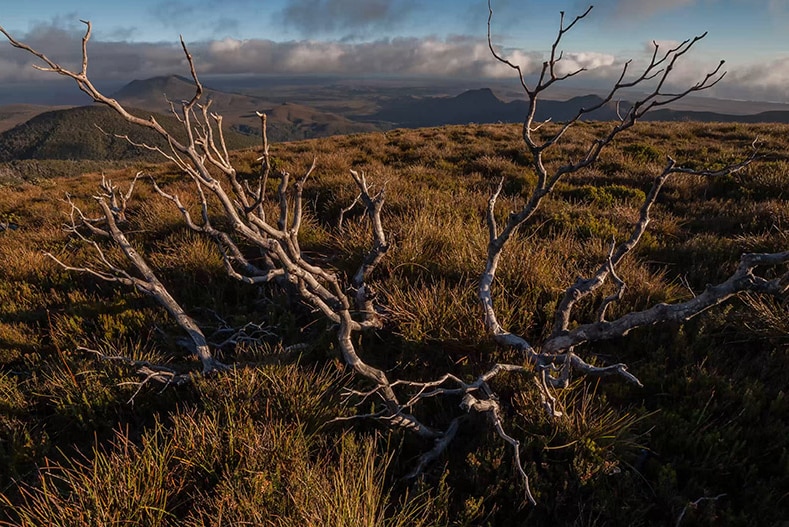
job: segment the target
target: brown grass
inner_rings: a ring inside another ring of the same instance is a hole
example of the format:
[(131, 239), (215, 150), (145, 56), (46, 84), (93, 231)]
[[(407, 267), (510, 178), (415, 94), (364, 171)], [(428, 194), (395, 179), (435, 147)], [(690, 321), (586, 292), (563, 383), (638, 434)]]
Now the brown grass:
[[(347, 426), (326, 426), (331, 417), (358, 411), (343, 404), (338, 389), (345, 381), (326, 326), (276, 287), (253, 289), (227, 279), (214, 244), (183, 229), (180, 215), (142, 180), (129, 212), (133, 239), (185, 307), (209, 330), (219, 326), (213, 310), (231, 323), (262, 322), (272, 334), (258, 346), (224, 350), (226, 360), (254, 360), (268, 365), (252, 365), (178, 389), (143, 388), (135, 397), (134, 373), (118, 365), (99, 362), (79, 346), (190, 368), (194, 363), (175, 341), (182, 335), (153, 302), (124, 288), (63, 271), (42, 254), (48, 250), (72, 263), (91, 261), (90, 249), (61, 230), (68, 208), (60, 199), (67, 191), (89, 212), (100, 174), (5, 185), (0, 193), (0, 220), (18, 223), (19, 230), (0, 232), (0, 490), (8, 523), (27, 525), (187, 524), (338, 525), (518, 525), (526, 521), (559, 524), (576, 522), (593, 502), (603, 524), (670, 524), (686, 502), (705, 494), (726, 492), (730, 498), (703, 520), (742, 525), (757, 510), (767, 524), (783, 517), (789, 505), (780, 491), (787, 445), (785, 304), (747, 299), (685, 326), (641, 330), (623, 340), (576, 350), (599, 363), (626, 361), (647, 387), (639, 391), (615, 382), (576, 385), (563, 396), (571, 417), (554, 424), (543, 419), (531, 379), (514, 377), (497, 381), (511, 432), (519, 438), (542, 505), (528, 512), (518, 508), (520, 493), (505, 448), (470, 423), (454, 450), (432, 468), (424, 481), (410, 486), (398, 480), (428, 446), (392, 433), (379, 439), (362, 425), (351, 435)], [(295, 174), (317, 155), (319, 168), (304, 193), (311, 209), (304, 222), (304, 253), (350, 275), (369, 244), (369, 227), (357, 208), (338, 232), (337, 215), (356, 195), (346, 171), (355, 166), (388, 192), (383, 222), (393, 244), (374, 281), (387, 316), (385, 329), (363, 339), (360, 348), (371, 363), (413, 378), (430, 378), (448, 370), (472, 376), (497, 360), (518, 360), (506, 350), (496, 350), (482, 331), (475, 286), (484, 261), (487, 234), (482, 215), (490, 192), (500, 177), (507, 178), (497, 214), (503, 219), (534, 183), (515, 125), (473, 125), (348, 136), (278, 145), (273, 154)], [(610, 315), (686, 298), (730, 272), (740, 252), (784, 250), (789, 222), (786, 125), (643, 124), (622, 135), (595, 168), (570, 176), (508, 245), (493, 292), (501, 322), (537, 343), (549, 332), (558, 296), (578, 275), (587, 275), (605, 260), (612, 237), (622, 241), (635, 219), (640, 199), (667, 154), (684, 163), (717, 165), (743, 156), (753, 137), (760, 136), (769, 159), (720, 181), (678, 176), (667, 184), (640, 248), (622, 263), (620, 273), (629, 286), (622, 301), (611, 307)], [(606, 124), (584, 122), (548, 160), (552, 167), (576, 155)], [(197, 214), (189, 186), (168, 165), (148, 168)], [(574, 323), (588, 319), (610, 287), (579, 305)], [(251, 170), (258, 152), (249, 149), (233, 155)], [(125, 187), (136, 170), (134, 166), (110, 175)], [(439, 421), (450, 413), (438, 402), (428, 410)], [(302, 354), (283, 351), (286, 345), (312, 343)]]

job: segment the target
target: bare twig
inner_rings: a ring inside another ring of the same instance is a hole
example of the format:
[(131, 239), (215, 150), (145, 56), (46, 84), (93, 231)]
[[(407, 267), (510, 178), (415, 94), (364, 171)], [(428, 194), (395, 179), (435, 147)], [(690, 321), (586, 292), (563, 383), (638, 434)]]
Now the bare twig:
[(707, 501), (716, 501), (726, 496), (726, 493), (711, 497), (701, 497), (694, 501), (688, 503), (683, 509), (677, 519), (675, 526), (679, 527), (683, 519), (689, 508), (696, 509), (702, 502)]

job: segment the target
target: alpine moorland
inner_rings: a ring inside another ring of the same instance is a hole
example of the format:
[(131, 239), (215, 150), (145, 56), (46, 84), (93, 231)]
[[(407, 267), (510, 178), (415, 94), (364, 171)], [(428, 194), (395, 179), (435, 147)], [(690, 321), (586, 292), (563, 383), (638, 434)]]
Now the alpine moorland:
[[(596, 365), (624, 362), (644, 386), (640, 388), (616, 378), (578, 378), (556, 395), (564, 416), (550, 419), (531, 375), (498, 375), (493, 381), (509, 434), (517, 438), (537, 506), (528, 505), (508, 447), (480, 415), (468, 419), (449, 448), (416, 478), (405, 478), (431, 443), (371, 420), (332, 420), (374, 411), (375, 403), (347, 393), (358, 389), (340, 356), (330, 322), (307, 309), (284, 283), (252, 287), (229, 277), (214, 243), (187, 229), (178, 210), (155, 192), (147, 178), (138, 180), (126, 212), (128, 237), (209, 338), (218, 358), (233, 369), (176, 386), (144, 381), (126, 359), (199, 371), (180, 329), (153, 300), (129, 287), (62, 269), (46, 252), (73, 266), (101, 265), (91, 244), (62, 228), (72, 221), (66, 195), (89, 217), (100, 215), (93, 198), (103, 177), (125, 190), (141, 170), (198, 215), (200, 203), (175, 165), (131, 160), (126, 167), (101, 166), (80, 175), (4, 179), (0, 201), (0, 519), (8, 525), (402, 525), (778, 525), (789, 516), (789, 317), (785, 300), (741, 295), (687, 322), (644, 327), (612, 341), (580, 346), (575, 352)], [(367, 362), (401, 379), (426, 380), (449, 373), (470, 380), (497, 362), (519, 363), (518, 352), (494, 345), (484, 327), (476, 289), (486, 258), (488, 199), (503, 176), (500, 215), (518, 208), (536, 180), (516, 124), (479, 124), (355, 134), (272, 145), (272, 163), (300, 174), (317, 158), (316, 170), (304, 186), (305, 211), (300, 241), (304, 255), (341, 274), (352, 275), (369, 244), (369, 226), (361, 209), (344, 212), (358, 194), (348, 170), (364, 170), (372, 186), (387, 189), (382, 219), (392, 246), (372, 278), (382, 307), (383, 328), (359, 337), (358, 347)], [(785, 250), (789, 228), (789, 126), (776, 124), (659, 123), (641, 123), (620, 135), (595, 166), (564, 178), (504, 253), (494, 288), (499, 316), (507, 327), (535, 342), (548, 335), (558, 298), (578, 277), (592, 274), (608, 256), (611, 240), (627, 237), (653, 179), (671, 155), (682, 167), (715, 169), (748, 157), (753, 139), (760, 138), (759, 159), (739, 172), (712, 178), (678, 174), (668, 181), (654, 207), (648, 232), (616, 270), (628, 287), (610, 308), (612, 317), (659, 303), (690, 299), (732, 274), (741, 253)], [(553, 164), (578, 153), (611, 125), (603, 122), (578, 122), (547, 161)], [(255, 147), (231, 153), (241, 181), (258, 177), (261, 151)], [(439, 421), (451, 419), (459, 402), (447, 397), (420, 409)], [(576, 309), (577, 318), (591, 316), (613, 286), (585, 299)], [(107, 244), (104, 254), (117, 266), (127, 266), (120, 252)]]

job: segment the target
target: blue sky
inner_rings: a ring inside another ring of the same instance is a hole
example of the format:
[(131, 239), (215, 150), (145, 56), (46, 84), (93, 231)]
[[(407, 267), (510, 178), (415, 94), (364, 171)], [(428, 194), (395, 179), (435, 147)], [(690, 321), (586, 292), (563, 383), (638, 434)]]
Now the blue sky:
[[(485, 50), (486, 0), (124, 0), (0, 0), (0, 26), (68, 64), (75, 59), (81, 33), (80, 18), (93, 21), (94, 33), (92, 45), (94, 74), (118, 79), (126, 75), (135, 78), (179, 71), (183, 61), (176, 46), (179, 33), (190, 45), (201, 71), (211, 73), (313, 73), (460, 76), (503, 76), (509, 73), (493, 64)], [(670, 43), (710, 31), (677, 74), (678, 85), (726, 58), (729, 77), (715, 95), (789, 102), (789, 0), (600, 0), (588, 17), (563, 41), (569, 64), (588, 67), (590, 83), (613, 76), (624, 59), (644, 60), (651, 40)], [(568, 18), (588, 7), (581, 0), (494, 0), (494, 38), (507, 55), (522, 62), (527, 69), (537, 67), (556, 34), (559, 10), (566, 10)], [(8, 46), (0, 46), (0, 78), (8, 82), (42, 78), (29, 70), (30, 60)]]

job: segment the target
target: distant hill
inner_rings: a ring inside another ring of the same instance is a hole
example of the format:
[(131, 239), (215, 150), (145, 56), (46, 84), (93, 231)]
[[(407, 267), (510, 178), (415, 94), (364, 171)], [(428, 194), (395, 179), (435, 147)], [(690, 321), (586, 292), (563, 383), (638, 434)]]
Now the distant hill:
[(646, 116), (645, 120), (652, 121), (686, 121), (709, 122), (718, 122), (729, 123), (733, 122), (744, 123), (789, 123), (789, 111), (769, 111), (748, 115), (735, 115), (712, 112), (686, 111), (680, 111), (668, 109), (664, 109), (651, 112)]
[(39, 114), (49, 111), (68, 108), (67, 106), (59, 107), (29, 104), (13, 104), (0, 106), (0, 133), (10, 129), (20, 124), (25, 122)]
[[(177, 109), (182, 101), (189, 100), (195, 95), (195, 87), (191, 80), (181, 76), (173, 75), (132, 81), (111, 96), (125, 105), (165, 114), (171, 112), (168, 100), (174, 102)], [(201, 102), (212, 100), (211, 111), (224, 114), (229, 111), (236, 113), (252, 113), (256, 110), (260, 110), (262, 105), (266, 105), (264, 100), (254, 97), (223, 92), (204, 87)]]
[[(394, 127), (413, 128), (473, 123), (521, 122), (528, 109), (525, 100), (504, 101), (488, 88), (470, 90), (455, 96), (387, 96), (377, 100), (378, 110), (372, 113), (351, 118), (307, 105), (267, 100), (261, 97), (226, 92), (206, 87), (203, 100), (212, 102), (211, 110), (223, 116), (228, 147), (232, 149), (258, 145), (260, 141), (260, 121), (255, 111), (268, 113), (269, 140), (277, 142), (390, 129)], [(112, 134), (128, 135), (136, 141), (164, 146), (156, 134), (128, 124), (108, 108), (97, 105), (46, 111), (41, 106), (13, 105), (0, 108), (0, 162), (27, 160), (119, 161), (142, 160), (160, 160), (156, 154), (136, 148), (125, 141), (102, 133), (95, 125)], [(177, 105), (193, 96), (194, 87), (190, 79), (175, 75), (132, 81), (112, 95), (138, 115), (154, 115), (170, 130), (180, 130), (180, 125), (171, 114), (166, 97)], [(773, 110), (749, 115), (673, 109), (661, 109), (647, 114), (645, 121), (756, 122), (789, 123), (789, 111)], [(583, 95), (563, 101), (543, 100), (537, 109), (536, 120), (562, 122), (573, 118), (580, 108), (596, 106), (603, 100), (598, 95)], [(610, 101), (594, 112), (584, 116), (585, 120), (612, 120), (617, 118), (617, 104)], [(353, 94), (349, 93), (348, 112), (353, 108)], [(631, 103), (624, 101), (619, 106), (625, 113)], [(21, 124), (16, 124), (28, 117), (33, 117)]]
[[(337, 114), (321, 111), (309, 106), (289, 103), (283, 104), (256, 97), (222, 91), (205, 87), (201, 101), (211, 101), (211, 111), (222, 115), (225, 125), (241, 133), (260, 136), (260, 121), (255, 112), (260, 111), (268, 114), (269, 139), (273, 141), (283, 141), (322, 137), (333, 135), (368, 132), (378, 130), (378, 126), (365, 122), (357, 122)], [(123, 104), (160, 113), (168, 113), (170, 109), (168, 99), (178, 105), (183, 100), (189, 100), (194, 96), (195, 88), (191, 80), (180, 76), (164, 76), (132, 81), (111, 96)]]
[[(393, 100), (386, 104), (376, 113), (366, 116), (365, 119), (390, 122), (401, 127), (417, 127), (438, 126), (450, 124), (485, 123), (510, 123), (522, 121), (528, 109), (528, 103), (523, 100), (507, 102), (502, 101), (488, 88), (465, 91), (456, 97), (427, 97), (423, 98), (405, 97)], [(545, 120), (549, 118), (555, 121), (563, 121), (572, 118), (581, 107), (589, 107), (599, 103), (602, 99), (594, 95), (573, 98), (567, 101), (558, 101), (544, 100), (538, 107), (537, 120)], [(608, 120), (616, 118), (615, 104), (611, 103), (585, 117), (590, 120)]]
[[(377, 112), (362, 117), (366, 120), (390, 122), (393, 126), (412, 128), (472, 123), (508, 123), (521, 122), (529, 109), (526, 100), (502, 101), (488, 88), (465, 91), (455, 97), (401, 97), (385, 102)], [(661, 109), (647, 114), (644, 120), (655, 121), (741, 122), (746, 123), (772, 122), (789, 123), (789, 111), (769, 111), (751, 115), (734, 115), (705, 111)], [(541, 100), (534, 118), (539, 121), (550, 119), (555, 122), (562, 122), (572, 119), (581, 108), (589, 108), (599, 104), (604, 100), (595, 94), (571, 98), (565, 101)], [(583, 120), (607, 121), (617, 119), (617, 103), (611, 100), (596, 111), (584, 115)], [(624, 100), (620, 104), (620, 112), (626, 113), (631, 104)]]
[(339, 115), (320, 111), (309, 106), (291, 103), (284, 103), (264, 110), (267, 114), (267, 122), (276, 135), (277, 130), (281, 131), (282, 136), (300, 139), (369, 132), (380, 130), (379, 126), (369, 123), (356, 122)]
[[(0, 162), (31, 159), (40, 160), (48, 159), (53, 160), (161, 160), (157, 154), (134, 146), (126, 141), (107, 134), (129, 135), (135, 141), (162, 146), (166, 146), (155, 132), (129, 124), (109, 108), (95, 105), (45, 112), (34, 117), (26, 122), (0, 134)], [(257, 144), (254, 138), (230, 131), (226, 136), (229, 148), (240, 148)], [(178, 130), (180, 125), (172, 116), (157, 115), (157, 120), (168, 129)], [(130, 109), (132, 113), (147, 115), (145, 111)], [(107, 133), (102, 133), (98, 126)]]

